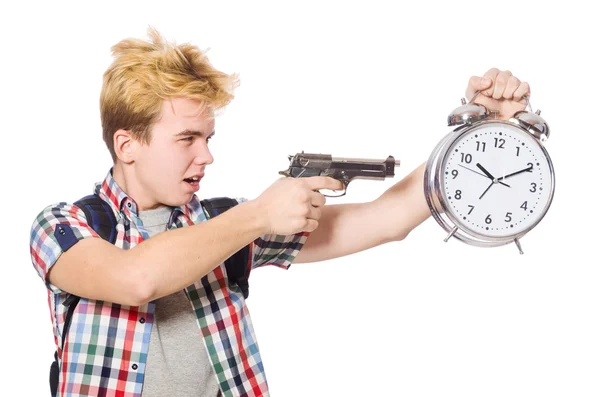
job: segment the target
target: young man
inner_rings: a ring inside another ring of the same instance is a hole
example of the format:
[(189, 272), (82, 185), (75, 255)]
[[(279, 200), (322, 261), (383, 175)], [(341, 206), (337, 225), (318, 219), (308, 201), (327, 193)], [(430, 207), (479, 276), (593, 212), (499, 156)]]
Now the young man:
[[(213, 159), (207, 144), (214, 130), (213, 112), (231, 102), (238, 79), (214, 69), (197, 46), (167, 44), (156, 31), (150, 30), (151, 41), (128, 39), (113, 46), (114, 62), (105, 73), (101, 97), (101, 112), (104, 140), (115, 162), (103, 182), (97, 184), (95, 191), (115, 215), (117, 237), (114, 245), (99, 237), (80, 207), (67, 203), (51, 204), (40, 213), (32, 225), (30, 248), (33, 264), (46, 285), (59, 362), (58, 396), (267, 396), (268, 389), (251, 322), (241, 289), (229, 286), (224, 261), (247, 245), (252, 269), (271, 264), (287, 269), (292, 262), (314, 262), (343, 256), (403, 238), (430, 215), (422, 190), (423, 164), (373, 202), (325, 206), (325, 199), (318, 189), (342, 189), (341, 183), (328, 177), (280, 178), (254, 200), (245, 200), (217, 217), (209, 219), (195, 192)], [(525, 107), (523, 97), (530, 89), (507, 71), (490, 70), (482, 77), (472, 77), (466, 90), (469, 99), (476, 90), (484, 90), (478, 101), (506, 117)], [(75, 307), (67, 335), (63, 333), (67, 308), (63, 303), (71, 296), (82, 297)]]

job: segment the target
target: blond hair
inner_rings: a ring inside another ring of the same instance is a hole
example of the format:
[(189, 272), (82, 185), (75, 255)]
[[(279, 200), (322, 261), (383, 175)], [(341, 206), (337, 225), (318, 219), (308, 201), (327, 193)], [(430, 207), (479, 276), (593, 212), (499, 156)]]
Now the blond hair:
[(113, 137), (117, 130), (122, 129), (130, 131), (134, 139), (147, 144), (151, 142), (151, 125), (160, 118), (162, 102), (175, 97), (182, 97), (199, 101), (202, 107), (214, 110), (224, 107), (233, 99), (233, 90), (240, 84), (237, 74), (228, 75), (215, 69), (209, 62), (204, 52), (197, 47), (188, 43), (182, 44), (167, 43), (153, 27), (149, 27), (148, 34), (151, 40), (147, 41), (132, 38), (121, 41), (111, 48), (114, 61), (104, 74), (100, 100), (100, 107), (103, 137), (114, 162), (117, 158), (114, 150)]

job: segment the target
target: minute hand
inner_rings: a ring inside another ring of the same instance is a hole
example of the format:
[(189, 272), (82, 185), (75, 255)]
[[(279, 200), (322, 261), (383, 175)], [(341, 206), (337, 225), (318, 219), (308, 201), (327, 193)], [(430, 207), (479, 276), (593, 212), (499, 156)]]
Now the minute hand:
[(526, 168), (515, 172), (504, 176), (497, 179), (499, 181), (506, 178), (519, 174), (524, 172), (531, 171), (531, 170), (533, 167), (534, 166), (530, 166)]

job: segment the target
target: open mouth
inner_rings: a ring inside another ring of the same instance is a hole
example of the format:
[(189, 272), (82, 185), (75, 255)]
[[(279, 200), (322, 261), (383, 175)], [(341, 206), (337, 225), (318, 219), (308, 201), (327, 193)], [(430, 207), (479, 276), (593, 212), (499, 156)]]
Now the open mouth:
[(191, 185), (191, 186), (196, 187), (199, 185), (199, 180), (201, 179), (197, 176), (195, 176), (193, 177), (184, 179), (184, 181)]

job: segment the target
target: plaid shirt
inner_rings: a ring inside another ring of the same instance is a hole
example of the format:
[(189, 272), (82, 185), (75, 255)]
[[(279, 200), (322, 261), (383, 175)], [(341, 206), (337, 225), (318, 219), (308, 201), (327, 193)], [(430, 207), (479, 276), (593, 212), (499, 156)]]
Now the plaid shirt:
[[(83, 211), (74, 205), (63, 202), (47, 207), (38, 215), (31, 228), (30, 250), (33, 264), (48, 289), (48, 300), (55, 340), (61, 362), (58, 390), (58, 396), (141, 396), (155, 306), (154, 302), (135, 307), (82, 298), (74, 311), (70, 328), (64, 344), (64, 351), (60, 351), (63, 325), (67, 310), (63, 303), (69, 294), (50, 283), (47, 274), (61, 254), (78, 241), (85, 238), (101, 237), (87, 224)], [(229, 287), (225, 265), (222, 263), (203, 278), (184, 290), (196, 315), (199, 328), (223, 396), (269, 396), (268, 387), (251, 320), (242, 292), (237, 286)], [(133, 248), (149, 236), (136, 212), (136, 202), (119, 187), (113, 178), (111, 169), (103, 182), (95, 185), (95, 193), (110, 205), (118, 222), (116, 246), (125, 249)], [(252, 269), (266, 265), (288, 268), (306, 240), (308, 233), (300, 233), (292, 236), (266, 235), (249, 244)], [(190, 226), (207, 220), (207, 215), (195, 194), (189, 204), (174, 209), (167, 225), (168, 229)]]

